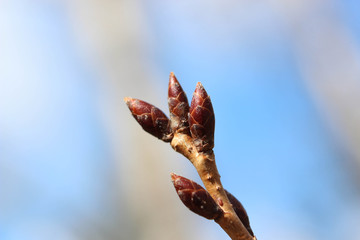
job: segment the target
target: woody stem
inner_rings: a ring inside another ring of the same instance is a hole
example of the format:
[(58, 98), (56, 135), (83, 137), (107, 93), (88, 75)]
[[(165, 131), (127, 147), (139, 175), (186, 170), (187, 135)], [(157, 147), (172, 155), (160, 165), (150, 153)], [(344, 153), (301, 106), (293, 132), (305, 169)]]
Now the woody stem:
[(214, 200), (215, 200), (225, 213), (215, 220), (229, 236), (233, 240), (254, 240), (242, 223), (236, 214), (229, 200), (221, 183), (220, 178), (215, 161), (215, 156), (212, 150), (207, 152), (198, 152), (191, 137), (185, 133), (176, 132), (171, 142), (171, 145), (174, 150), (180, 153), (190, 160), (196, 169), (206, 189)]

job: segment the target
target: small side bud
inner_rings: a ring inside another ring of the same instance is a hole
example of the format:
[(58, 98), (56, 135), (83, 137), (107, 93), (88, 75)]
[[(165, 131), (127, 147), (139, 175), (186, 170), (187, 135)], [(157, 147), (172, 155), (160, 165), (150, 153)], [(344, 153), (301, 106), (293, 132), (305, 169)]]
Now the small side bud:
[(222, 215), (223, 213), (222, 209), (220, 208), (207, 191), (198, 184), (188, 179), (177, 175), (173, 173), (171, 175), (172, 181), (176, 190), (178, 195), (185, 206), (187, 207), (193, 212), (205, 218), (210, 219), (215, 219)]
[(170, 132), (170, 122), (166, 115), (162, 111), (156, 107), (144, 101), (127, 97), (124, 100), (128, 106), (133, 116), (142, 127), (145, 131), (158, 138), (166, 142), (170, 142), (172, 138), (172, 134)]
[(248, 231), (251, 236), (254, 237), (254, 234), (250, 226), (250, 222), (246, 211), (242, 204), (241, 205), (240, 201), (235, 198), (232, 194), (225, 190), (225, 191), (230, 202), (235, 212), (243, 224), (244, 226)]
[(188, 125), (188, 120), (189, 106), (187, 97), (180, 84), (175, 76), (173, 72), (171, 72), (170, 75), (169, 79), (168, 94), (168, 102), (170, 114), (171, 124), (171, 128), (173, 132), (174, 132), (179, 129), (183, 129), (181, 130), (187, 129)]
[(212, 105), (210, 98), (201, 83), (199, 82), (196, 87), (192, 100), (190, 108), (189, 120), (190, 130), (191, 134), (194, 139), (194, 143), (198, 150), (199, 151), (206, 151), (211, 150), (214, 146), (215, 117)]

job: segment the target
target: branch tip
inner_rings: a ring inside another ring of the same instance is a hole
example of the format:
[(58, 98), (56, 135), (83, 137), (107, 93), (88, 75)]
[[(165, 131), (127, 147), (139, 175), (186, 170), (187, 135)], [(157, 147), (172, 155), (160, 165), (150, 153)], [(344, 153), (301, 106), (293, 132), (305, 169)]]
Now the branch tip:
[(244, 208), (236, 198), (224, 189), (221, 183), (219, 174), (216, 166), (214, 152), (212, 151), (214, 144), (215, 116), (210, 97), (201, 82), (197, 82), (195, 90), (192, 97), (190, 107), (187, 97), (174, 73), (170, 72), (169, 76), (168, 95), (168, 105), (170, 113), (170, 119), (158, 108), (144, 101), (125, 96), (124, 100), (133, 116), (145, 131), (158, 138), (166, 142), (170, 142), (174, 150), (182, 154), (191, 161), (203, 182), (205, 188), (195, 182), (174, 173), (170, 173), (171, 180), (178, 195), (183, 204), (195, 213), (205, 218), (215, 220), (229, 236), (233, 240), (257, 240), (251, 229), (249, 219)]

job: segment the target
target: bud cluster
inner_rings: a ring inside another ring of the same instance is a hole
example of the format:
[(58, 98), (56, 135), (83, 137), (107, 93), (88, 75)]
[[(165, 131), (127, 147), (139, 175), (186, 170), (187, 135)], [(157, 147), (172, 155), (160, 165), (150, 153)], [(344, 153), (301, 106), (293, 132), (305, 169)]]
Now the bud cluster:
[(215, 116), (210, 98), (201, 83), (198, 83), (194, 92), (190, 108), (186, 95), (177, 79), (172, 72), (169, 79), (168, 94), (168, 103), (170, 115), (170, 119), (158, 108), (144, 101), (131, 98), (124, 98), (133, 116), (146, 132), (166, 142), (171, 141), (173, 136), (177, 131), (191, 135), (194, 144), (199, 152), (206, 152), (211, 150), (214, 146)]
[[(168, 104), (170, 115), (170, 119), (158, 108), (144, 101), (138, 99), (128, 98), (124, 99), (133, 116), (145, 131), (158, 138), (166, 142), (170, 142), (174, 149), (193, 161), (192, 158), (202, 157), (200, 162), (205, 164), (197, 164), (196, 167), (206, 186), (210, 186), (203, 180), (206, 179), (216, 187), (217, 194), (214, 194), (213, 188), (207, 187), (211, 194), (201, 186), (193, 181), (173, 173), (171, 174), (171, 178), (177, 193), (183, 204), (193, 212), (207, 219), (213, 219), (234, 239), (256, 239), (250, 226), (249, 219), (245, 209), (239, 201), (230, 193), (223, 189), (220, 180), (220, 176), (217, 171), (214, 159), (214, 154), (212, 150), (214, 146), (215, 116), (211, 100), (202, 84), (199, 81), (193, 94), (190, 107), (186, 95), (177, 79), (173, 73), (170, 74), (168, 89)], [(185, 150), (180, 151), (175, 147), (179, 141)], [(245, 234), (246, 238), (240, 237), (239, 232)], [(190, 157), (186, 154), (191, 154), (196, 157)], [(205, 178), (203, 174), (209, 174)], [(212, 176), (218, 176), (216, 179)], [(205, 159), (209, 161), (202, 161)]]

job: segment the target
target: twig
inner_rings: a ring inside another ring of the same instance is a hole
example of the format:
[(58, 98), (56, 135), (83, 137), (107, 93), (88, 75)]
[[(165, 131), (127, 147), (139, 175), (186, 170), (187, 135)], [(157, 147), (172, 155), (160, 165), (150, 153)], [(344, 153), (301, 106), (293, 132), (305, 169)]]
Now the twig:
[(225, 213), (215, 220), (233, 240), (247, 240), (254, 239), (238, 218), (228, 198), (222, 185), (215, 161), (215, 157), (213, 151), (209, 153), (199, 153), (193, 143), (191, 137), (185, 134), (180, 133), (176, 133), (171, 141), (171, 145), (174, 149), (176, 151), (180, 153), (190, 160), (196, 169), (206, 189), (212, 197), (218, 204)]
[(190, 108), (185, 94), (173, 73), (171, 73), (169, 82), (168, 99), (170, 114), (170, 121), (161, 110), (150, 104), (140, 100), (129, 98), (124, 99), (135, 118), (143, 128), (147, 132), (166, 142), (170, 142), (173, 149), (188, 158), (196, 169), (206, 189), (206, 190), (191, 180), (172, 174), (172, 180), (179, 196), (183, 203), (192, 211), (208, 219), (214, 219), (233, 240), (255, 240), (256, 238), (251, 229), (246, 211), (238, 200), (224, 189), (221, 183), (220, 178), (215, 161), (215, 156), (213, 151), (214, 143), (214, 139), (215, 117), (210, 98), (207, 94), (201, 83), (197, 83)]

